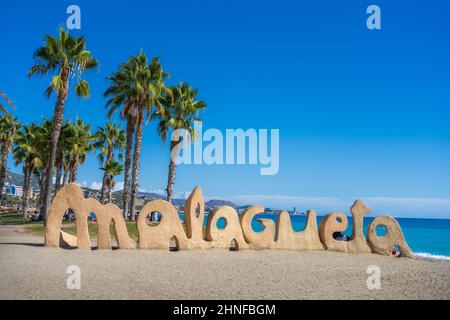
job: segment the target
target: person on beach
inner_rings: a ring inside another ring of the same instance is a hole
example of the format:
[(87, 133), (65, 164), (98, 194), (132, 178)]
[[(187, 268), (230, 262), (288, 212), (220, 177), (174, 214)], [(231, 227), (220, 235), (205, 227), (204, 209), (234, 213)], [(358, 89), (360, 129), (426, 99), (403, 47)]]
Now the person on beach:
[(350, 241), (350, 237), (348, 237), (345, 235), (344, 235), (340, 232), (334, 232), (333, 234), (333, 238), (338, 241)]
[(89, 215), (88, 220), (95, 223), (97, 222), (97, 219), (95, 213), (91, 212)]
[(396, 257), (397, 257), (401, 254), (400, 253), (396, 248), (395, 245), (392, 249), (392, 255)]

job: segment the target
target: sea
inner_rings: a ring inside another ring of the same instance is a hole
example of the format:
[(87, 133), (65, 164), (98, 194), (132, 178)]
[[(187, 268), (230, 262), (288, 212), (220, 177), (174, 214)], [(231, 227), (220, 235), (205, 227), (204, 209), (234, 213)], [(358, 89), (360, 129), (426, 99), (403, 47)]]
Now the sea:
[[(413, 252), (416, 256), (426, 258), (450, 260), (450, 219), (429, 219), (407, 218), (397, 218), (407, 242)], [(302, 215), (291, 215), (291, 220), (294, 231), (301, 232), (305, 227), (306, 223), (306, 216)], [(272, 214), (270, 215), (262, 214), (256, 216), (252, 223), (253, 229), (257, 232), (261, 232), (264, 228), (256, 219), (260, 218), (267, 219), (277, 220), (277, 215)], [(363, 229), (366, 235), (368, 226), (375, 217), (368, 217), (364, 219), (364, 225)], [(349, 236), (352, 234), (352, 218), (348, 217), (349, 225), (347, 230), (343, 233)], [(223, 228), (225, 223), (219, 220), (218, 227)], [(318, 216), (318, 225), (323, 217)], [(180, 213), (180, 218), (184, 221), (184, 215)], [(207, 216), (205, 216), (205, 225), (207, 220)]]

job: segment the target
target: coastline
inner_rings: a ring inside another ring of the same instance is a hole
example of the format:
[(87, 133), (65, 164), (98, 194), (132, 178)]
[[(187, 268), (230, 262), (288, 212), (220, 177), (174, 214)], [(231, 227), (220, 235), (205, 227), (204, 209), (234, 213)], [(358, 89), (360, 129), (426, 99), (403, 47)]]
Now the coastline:
[[(428, 259), (435, 259), (450, 260), (450, 250), (447, 245), (450, 241), (450, 219), (414, 218), (407, 218), (401, 217), (396, 219), (400, 224), (406, 240), (411, 249), (417, 257)], [(293, 229), (297, 232), (304, 230), (306, 223), (306, 216), (300, 215), (290, 215)], [(373, 216), (364, 217), (363, 231), (367, 239), (367, 231), (369, 224), (376, 218)], [(257, 218), (270, 219), (277, 223), (277, 214), (260, 214)], [(351, 235), (353, 228), (353, 218), (348, 215), (348, 224), (346, 234)], [(252, 227), (256, 232), (263, 231), (263, 226), (255, 220), (252, 223)], [(324, 217), (323, 215), (317, 215), (317, 223), (319, 224)], [(184, 220), (184, 214), (181, 212), (179, 216), (182, 221)], [(209, 215), (205, 214), (205, 226)]]
[[(255, 251), (245, 250), (234, 252), (221, 249), (194, 250), (174, 252), (163, 250), (105, 250), (86, 251), (43, 248), (43, 238), (0, 226), (0, 299), (204, 299), (296, 299), (450, 299), (450, 260), (396, 258), (370, 254), (352, 254), (323, 251), (306, 251), (302, 252), (270, 250)], [(66, 289), (67, 269), (71, 265), (80, 265), (82, 290), (70, 290)], [(381, 290), (367, 290), (367, 266), (378, 265), (381, 271)]]
[(423, 252), (414, 252), (415, 257), (419, 258), (417, 259), (432, 260), (445, 260), (450, 261), (450, 256), (441, 255), (437, 255), (429, 253)]

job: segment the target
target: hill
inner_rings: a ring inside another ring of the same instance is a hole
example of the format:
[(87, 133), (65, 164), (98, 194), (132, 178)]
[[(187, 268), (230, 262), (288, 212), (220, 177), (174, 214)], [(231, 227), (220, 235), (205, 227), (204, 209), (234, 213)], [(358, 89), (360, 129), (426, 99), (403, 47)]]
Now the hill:
[[(225, 200), (213, 199), (205, 202), (205, 207), (208, 208), (214, 208), (222, 206), (230, 206), (234, 208), (238, 207), (235, 203)], [(165, 200), (166, 198), (167, 197), (158, 193), (150, 192), (138, 192), (138, 196), (141, 197), (154, 200), (155, 199)], [(173, 199), (172, 202), (174, 205), (182, 207), (185, 203), (187, 199)], [(122, 193), (122, 191), (113, 192), (116, 197), (121, 197)]]
[[(21, 174), (15, 173), (7, 170), (6, 175), (6, 183), (12, 185), (23, 186), (23, 175)], [(237, 206), (236, 204), (230, 201), (217, 199), (212, 199), (204, 203), (206, 208), (214, 208), (222, 206), (230, 206), (236, 208)], [(161, 199), (163, 200), (167, 198), (159, 193), (145, 192), (140, 192), (137, 194), (141, 197), (154, 200), (155, 199)], [(186, 199), (173, 199), (173, 204), (177, 206), (184, 206)], [(39, 188), (38, 180), (34, 175), (32, 181), (32, 186), (35, 190)], [(121, 197), (123, 191), (118, 191), (113, 193), (117, 198)], [(99, 190), (93, 190), (85, 187), (81, 188), (85, 191), (89, 191), (95, 193)]]
[[(23, 184), (23, 175), (21, 174), (15, 173), (7, 170), (6, 173), (6, 181), (5, 179), (6, 184), (14, 185), (18, 186), (22, 186)], [(33, 175), (32, 182), (32, 186), (34, 189), (39, 188), (39, 186), (38, 179), (34, 176)]]

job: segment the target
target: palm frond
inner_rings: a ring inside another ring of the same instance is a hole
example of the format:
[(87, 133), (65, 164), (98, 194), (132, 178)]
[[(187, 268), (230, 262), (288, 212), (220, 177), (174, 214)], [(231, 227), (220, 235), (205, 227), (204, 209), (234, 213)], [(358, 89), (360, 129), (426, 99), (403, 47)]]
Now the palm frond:
[(90, 88), (88, 83), (84, 80), (78, 82), (75, 87), (75, 93), (80, 97), (89, 97), (90, 95)]

